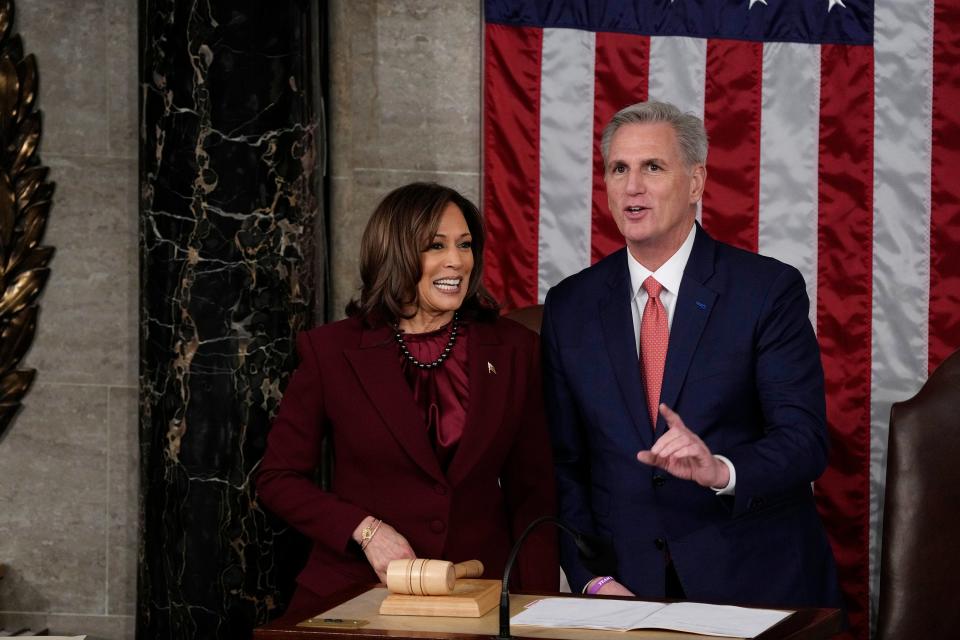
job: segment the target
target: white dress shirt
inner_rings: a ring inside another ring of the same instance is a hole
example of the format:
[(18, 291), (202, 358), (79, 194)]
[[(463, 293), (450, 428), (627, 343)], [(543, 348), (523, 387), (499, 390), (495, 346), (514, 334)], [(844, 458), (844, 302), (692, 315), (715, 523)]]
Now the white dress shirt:
[[(663, 287), (659, 297), (667, 313), (668, 328), (672, 328), (672, 324), (679, 290), (685, 268), (691, 253), (695, 237), (696, 225), (693, 225), (680, 248), (662, 265), (655, 271), (651, 271), (638, 262), (628, 249), (627, 253), (633, 303), (631, 308), (638, 363), (640, 355), (640, 327), (643, 310), (649, 297), (642, 284), (651, 274)], [(728, 467), (730, 476), (727, 486), (720, 489), (713, 488), (720, 495), (733, 495), (736, 482), (736, 474), (732, 462), (724, 456), (714, 455)]]

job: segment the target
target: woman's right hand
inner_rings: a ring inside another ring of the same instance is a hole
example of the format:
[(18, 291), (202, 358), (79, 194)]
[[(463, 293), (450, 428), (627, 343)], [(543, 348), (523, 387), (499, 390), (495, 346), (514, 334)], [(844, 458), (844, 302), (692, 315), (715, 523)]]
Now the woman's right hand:
[[(387, 567), (391, 561), (399, 559), (414, 559), (416, 555), (406, 538), (385, 522), (381, 521), (374, 534), (363, 550), (368, 562), (376, 573), (380, 582), (385, 583)], [(358, 539), (363, 528), (373, 522), (373, 518), (369, 517), (358, 525), (354, 539)]]

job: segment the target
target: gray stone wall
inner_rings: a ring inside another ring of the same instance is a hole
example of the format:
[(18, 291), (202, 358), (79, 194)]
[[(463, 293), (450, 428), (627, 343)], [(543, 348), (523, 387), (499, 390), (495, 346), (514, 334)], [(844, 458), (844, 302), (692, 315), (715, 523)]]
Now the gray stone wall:
[(49, 627), (53, 634), (87, 634), (92, 638), (132, 638), (135, 601), (137, 498), (137, 286), (137, 40), (136, 3), (125, 0), (17, 0), (14, 29), (23, 39), (25, 52), (36, 54), (40, 79), (38, 104), (44, 115), (40, 157), (57, 186), (44, 244), (56, 247), (49, 281), (41, 298), (37, 336), (23, 366), (37, 369), (36, 381), (6, 438), (0, 444), (0, 562), (9, 566), (0, 586), (0, 628)]
[(356, 294), (359, 283), (358, 260), (360, 238), (367, 220), (378, 201), (393, 188), (417, 180), (434, 181), (452, 186), (479, 205), (480, 183), (482, 0), (330, 0), (330, 93), (331, 187), (330, 222), (332, 297), (332, 319), (342, 318), (345, 303)]

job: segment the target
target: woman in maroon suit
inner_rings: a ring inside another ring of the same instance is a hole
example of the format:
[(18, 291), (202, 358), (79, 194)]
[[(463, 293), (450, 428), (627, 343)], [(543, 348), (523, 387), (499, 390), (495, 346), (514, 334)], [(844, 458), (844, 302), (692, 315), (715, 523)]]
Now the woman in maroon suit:
[[(498, 317), (498, 306), (481, 284), (484, 232), (478, 209), (454, 190), (434, 184), (414, 183), (393, 191), (378, 205), (364, 232), (361, 249), (361, 293), (347, 308), (348, 318), (299, 335), (300, 366), (292, 376), (271, 431), (256, 482), (262, 503), (314, 541), (310, 557), (298, 579), (299, 587), (288, 610), (289, 615), (313, 615), (320, 598), (349, 585), (384, 581), (388, 562), (402, 558), (440, 558), (457, 562), (477, 557), (486, 566), (485, 577), (500, 577), (512, 543), (536, 517), (555, 514), (555, 482), (542, 402), (537, 335), (516, 323)], [(517, 589), (556, 591), (559, 581), (556, 535), (552, 528), (540, 527), (525, 543), (519, 558)], [(335, 455), (329, 492), (314, 484), (323, 437), (328, 437)]]

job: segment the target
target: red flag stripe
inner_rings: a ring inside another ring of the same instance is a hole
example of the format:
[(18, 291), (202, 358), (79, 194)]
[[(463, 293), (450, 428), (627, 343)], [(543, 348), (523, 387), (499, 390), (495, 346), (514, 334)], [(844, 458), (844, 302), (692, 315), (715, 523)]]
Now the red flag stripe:
[(760, 152), (760, 123), (762, 92), (762, 63), (763, 47), (762, 43), (720, 40), (709, 40), (707, 48), (704, 120), (710, 141), (707, 170), (709, 187), (705, 192), (702, 210), (702, 225), (717, 239), (754, 252), (758, 249), (758, 235)]
[(827, 413), (831, 439), (831, 457), (829, 469), (817, 483), (819, 509), (829, 527), (851, 625), (861, 639), (868, 636), (868, 593), (870, 402), (872, 283), (873, 139), (873, 50), (869, 47), (823, 46), (821, 50), (821, 99), (819, 161), (818, 299), (817, 323), (826, 383)]
[(488, 264), (484, 280), (493, 294), (508, 310), (538, 303), (538, 281), (540, 81), (542, 30), (533, 28), (513, 28), (489, 23), (486, 27), (485, 56), (486, 72), (484, 90), (484, 208), (488, 247), (497, 247), (484, 253)]
[(960, 148), (956, 144), (960, 138), (960, 112), (957, 107), (960, 103), (960, 34), (956, 28), (960, 23), (960, 2), (937, 2), (934, 13), (934, 31), (931, 208), (931, 241), (928, 363), (930, 372), (960, 346)]
[(600, 141), (603, 129), (613, 115), (622, 108), (647, 99), (649, 72), (649, 37), (626, 34), (599, 32), (596, 36), (595, 70), (593, 198), (591, 236), (591, 264), (623, 247), (624, 241), (608, 209), (603, 178), (604, 172)]

